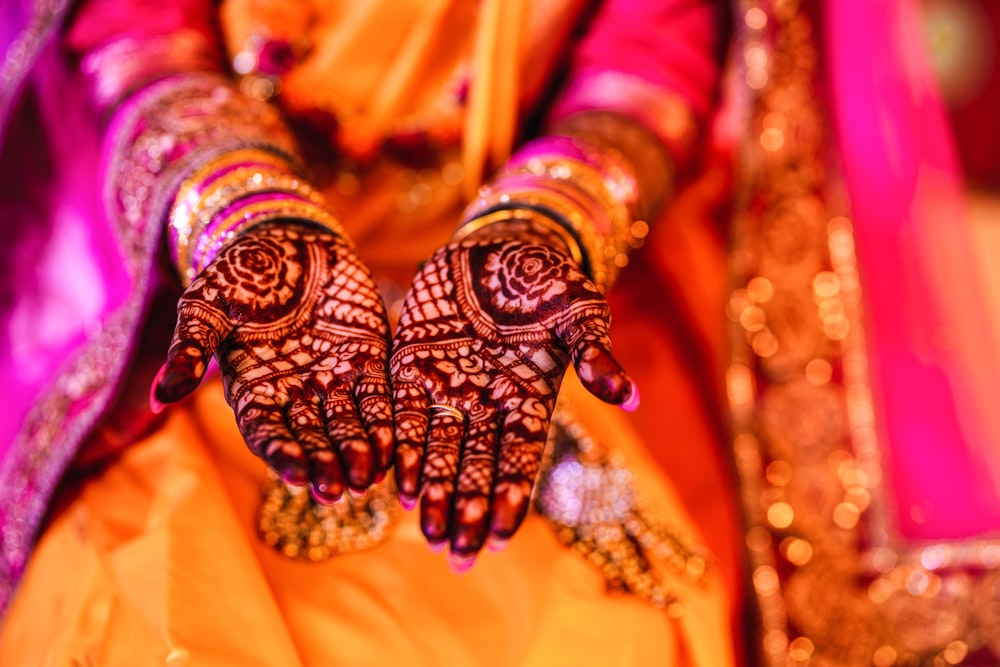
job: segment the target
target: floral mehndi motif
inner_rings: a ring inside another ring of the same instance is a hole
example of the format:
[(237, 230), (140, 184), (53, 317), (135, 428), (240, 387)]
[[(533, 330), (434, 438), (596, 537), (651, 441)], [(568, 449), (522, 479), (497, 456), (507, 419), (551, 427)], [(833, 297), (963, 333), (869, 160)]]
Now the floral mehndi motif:
[(276, 239), (266, 235), (255, 235), (247, 237), (236, 252), (221, 256), (216, 263), (212, 282), (219, 288), (221, 298), (235, 309), (235, 318), (241, 321), (280, 312), (287, 307), (294, 297), (301, 296), (295, 288), (300, 287), (302, 266), (298, 263), (285, 263), (283, 254), (287, 249)]
[(388, 325), (382, 301), (367, 270), (347, 242), (325, 230), (303, 224), (262, 224), (228, 245), (184, 293), (178, 305), (179, 318), (167, 361), (154, 384), (154, 399), (165, 403), (179, 400), (193, 390), (202, 377), (213, 352), (219, 361), (228, 401), (247, 444), (288, 483), (310, 484), (314, 496), (321, 502), (337, 501), (346, 487), (363, 491), (386, 470), (391, 460), (392, 431), (391, 399), (387, 377)]
[(390, 365), (393, 382), (396, 444), (396, 476), (402, 503), (411, 505), (421, 498), (421, 528), (433, 547), (451, 546), (451, 562), (458, 570), (469, 566), (486, 541), (499, 546), (515, 532), (527, 512), (561, 381), (571, 360), (586, 387), (601, 399), (617, 404), (633, 402), (637, 394), (631, 382), (610, 353), (607, 302), (550, 233), (543, 228), (516, 229), (499, 224), (439, 250), (420, 270), (405, 300)]
[(490, 302), (499, 313), (529, 313), (544, 303), (565, 292), (569, 283), (584, 279), (585, 275), (573, 264), (565, 262), (559, 252), (546, 246), (536, 245), (528, 247), (512, 243), (489, 255), (485, 267), (488, 273), (483, 285), (491, 292)]

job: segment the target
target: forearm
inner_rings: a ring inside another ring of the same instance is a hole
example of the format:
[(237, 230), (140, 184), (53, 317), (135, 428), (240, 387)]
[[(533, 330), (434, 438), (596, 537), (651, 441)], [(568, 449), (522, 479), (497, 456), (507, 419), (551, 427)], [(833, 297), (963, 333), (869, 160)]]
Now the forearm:
[(651, 130), (634, 120), (613, 111), (594, 110), (577, 113), (567, 117), (552, 128), (551, 134), (574, 137), (589, 143), (599, 150), (612, 154), (623, 164), (627, 165), (637, 189), (634, 211), (637, 220), (654, 221), (670, 200), (675, 189), (677, 176), (674, 158)]
[(697, 0), (668, 0), (658, 3), (636, 3), (625, 0), (608, 0), (603, 3), (569, 56), (566, 81), (547, 113), (542, 135), (523, 144), (496, 174), (466, 211), (464, 228), (480, 226), (479, 216), (502, 218), (497, 209), (521, 210), (554, 223), (574, 239), (583, 257), (582, 267), (604, 292), (629, 261), (630, 250), (641, 246), (651, 226), (669, 202), (677, 185), (694, 167), (694, 157), (715, 95), (724, 25), (721, 3)]
[(92, 103), (105, 120), (105, 200), (111, 218), (138, 230), (164, 227), (173, 260), (183, 284), (189, 284), (229, 241), (252, 226), (278, 219), (301, 220), (343, 234), (316, 190), (310, 186), (297, 153), (297, 143), (276, 106), (244, 94), (223, 65), (221, 42), (214, 31), (214, 4), (197, 0), (184, 0), (166, 5), (129, 1), (125, 9), (115, 0), (90, 0), (81, 6), (65, 36), (65, 46), (78, 63)]

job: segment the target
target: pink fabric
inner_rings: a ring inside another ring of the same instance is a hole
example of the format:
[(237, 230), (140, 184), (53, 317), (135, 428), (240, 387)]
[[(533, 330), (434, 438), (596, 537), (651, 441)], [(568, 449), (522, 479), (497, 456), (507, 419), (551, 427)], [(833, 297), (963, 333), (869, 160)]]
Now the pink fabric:
[(995, 534), (1000, 530), (1000, 501), (996, 456), (1000, 433), (994, 416), (1000, 403), (1000, 382), (995, 347), (1000, 338), (989, 331), (969, 250), (960, 183), (943, 113), (922, 52), (923, 41), (913, 3), (907, 1), (839, 0), (825, 3), (825, 20), (841, 155), (848, 180), (866, 309), (868, 340), (878, 414), (884, 421), (883, 446), (895, 501), (898, 527), (905, 538), (931, 540)]
[(550, 111), (549, 123), (577, 112), (594, 109), (612, 109), (645, 125), (660, 138), (672, 153), (682, 173), (689, 165), (698, 132), (710, 114), (718, 89), (723, 46), (726, 37), (724, 4), (698, 0), (672, 0), (668, 2), (645, 2), (641, 0), (610, 0), (601, 4), (588, 24), (589, 28), (573, 50), (564, 90)]
[(87, 0), (82, 6), (65, 38), (65, 44), (71, 52), (81, 57), (111, 40), (125, 38), (147, 38), (165, 35), (179, 29), (193, 29), (210, 36), (214, 35), (215, 3), (198, 0), (177, 0), (170, 2), (154, 0)]
[(724, 8), (721, 3), (713, 3), (700, 0), (674, 0), (667, 2), (646, 2), (642, 0), (611, 0), (601, 4), (585, 36), (573, 53), (569, 87), (575, 78), (589, 76), (596, 72), (609, 70), (634, 76), (660, 89), (682, 96), (700, 116), (707, 114), (711, 108), (718, 82), (721, 48), (725, 36), (720, 27), (724, 22)]
[[(0, 417), (0, 460), (6, 454), (28, 411), (42, 389), (88, 337), (98, 334), (106, 317), (123, 303), (129, 282), (118, 250), (101, 212), (101, 187), (97, 178), (100, 149), (96, 118), (82, 105), (66, 107), (66, 101), (89, 99), (80, 82), (60, 67), (55, 49), (46, 50), (29, 83), (30, 99), (19, 106), (19, 117), (13, 119), (0, 168), (6, 188), (0, 195), (0, 221), (5, 239), (0, 272), (2, 332), (0, 336), (0, 377), (4, 377), (5, 409)], [(77, 59), (115, 37), (159, 35), (184, 26), (211, 33), (213, 6), (200, 0), (168, 3), (112, 0), (91, 0), (78, 10), (66, 44)], [(11, 2), (2, 34), (12, 40), (28, 19), (15, 20), (14, 8), (29, 16), (31, 2)]]

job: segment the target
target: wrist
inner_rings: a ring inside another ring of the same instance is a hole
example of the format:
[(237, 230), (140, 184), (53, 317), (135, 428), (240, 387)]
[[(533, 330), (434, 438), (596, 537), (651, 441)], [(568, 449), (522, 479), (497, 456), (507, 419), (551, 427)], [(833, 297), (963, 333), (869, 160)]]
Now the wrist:
[(454, 232), (453, 241), (476, 240), (516, 239), (520, 241), (544, 244), (564, 252), (576, 265), (585, 270), (583, 253), (579, 244), (562, 223), (538, 211), (525, 208), (504, 208), (482, 214), (466, 221)]
[(187, 285), (231, 242), (254, 227), (280, 220), (295, 220), (305, 224), (322, 227), (340, 237), (347, 238), (340, 223), (327, 209), (320, 194), (303, 179), (295, 174), (283, 158), (263, 150), (250, 148), (232, 151), (208, 162), (181, 184), (169, 215), (168, 240), (171, 255), (183, 283)]
[(629, 250), (641, 246), (648, 229), (647, 223), (638, 219), (639, 189), (630, 167), (616, 153), (602, 150), (578, 138), (551, 136), (528, 143), (512, 157), (494, 179), (480, 190), (478, 198), (467, 207), (461, 229), (484, 224), (480, 219), (505, 210), (531, 211), (557, 229), (560, 236), (569, 240), (569, 247), (577, 246), (577, 263), (602, 291), (610, 287), (620, 270), (627, 265)]

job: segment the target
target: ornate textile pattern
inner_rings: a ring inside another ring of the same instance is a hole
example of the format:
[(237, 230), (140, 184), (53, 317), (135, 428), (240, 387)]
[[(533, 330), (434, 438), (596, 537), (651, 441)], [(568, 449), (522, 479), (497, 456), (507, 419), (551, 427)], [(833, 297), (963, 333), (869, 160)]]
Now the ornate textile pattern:
[(402, 501), (409, 505), (421, 497), (421, 529), (433, 545), (450, 541), (453, 556), (472, 558), (489, 536), (501, 542), (512, 535), (527, 512), (533, 484), (539, 469), (554, 404), (567, 365), (572, 359), (584, 384), (601, 399), (620, 404), (633, 394), (632, 385), (610, 354), (608, 334), (608, 306), (599, 292), (558, 245), (551, 232), (541, 227), (531, 237), (543, 242), (528, 242), (487, 227), (468, 239), (442, 248), (423, 266), (405, 300), (391, 360), (397, 437), (396, 474)]
[(556, 408), (535, 503), (536, 509), (552, 523), (560, 540), (600, 570), (611, 590), (631, 593), (676, 617), (684, 613), (683, 605), (669, 582), (679, 577), (696, 585), (702, 581), (709, 562), (702, 549), (691, 546), (673, 531), (652, 518), (643, 506), (637, 479), (623, 463), (621, 455), (591, 437), (564, 405)]
[(302, 487), (291, 487), (271, 472), (268, 477), (258, 517), (258, 531), (264, 541), (288, 557), (316, 561), (342, 553), (352, 552), (376, 546), (387, 536), (400, 515), (400, 509), (391, 475), (381, 482), (374, 484), (357, 497), (347, 493), (335, 504), (320, 504)]
[(104, 193), (105, 207), (117, 223), (120, 239), (134, 238), (129, 229), (165, 220), (174, 196), (182, 182), (199, 167), (220, 155), (237, 149), (252, 147), (271, 152), (293, 165), (294, 143), (276, 110), (265, 103), (247, 98), (235, 91), (225, 77), (205, 73), (173, 76), (153, 84), (133, 96), (117, 112), (106, 135), (115, 138), (108, 161)]
[(985, 541), (914, 544), (905, 541), (891, 529), (889, 491), (882, 465), (866, 359), (860, 288), (851, 221), (845, 216), (836, 163), (825, 153), (829, 129), (817, 94), (817, 57), (811, 18), (797, 0), (776, 3), (746, 3), (743, 17), (749, 38), (742, 44), (747, 85), (760, 92), (752, 108), (745, 177), (750, 185), (745, 210), (737, 222), (733, 262), (735, 280), (730, 305), (732, 353), (726, 382), (734, 423), (734, 455), (743, 486), (753, 584), (761, 614), (761, 648), (766, 665), (857, 666), (995, 664), (1000, 651), (1000, 603), (1000, 543)]
[[(31, 15), (27, 17), (23, 28), (9, 44), (0, 61), (0, 138), (5, 133), (11, 112), (21, 90), (22, 84), (41, 51), (61, 24), (70, 7), (70, 0), (50, 0), (30, 3), (32, 8)], [(16, 9), (4, 18), (8, 21), (12, 21), (16, 15)]]
[(384, 308), (372, 279), (351, 246), (343, 239), (310, 224), (285, 223), (260, 225), (228, 245), (183, 294), (178, 306), (179, 319), (167, 361), (154, 384), (155, 399), (172, 403), (192, 391), (202, 377), (213, 352), (220, 360), (227, 396), (245, 440), (287, 483), (311, 484), (313, 494), (323, 502), (335, 502), (347, 487), (364, 491), (389, 465), (392, 446), (392, 412), (386, 369), (389, 330)]
[[(138, 279), (135, 288), (135, 297), (108, 319), (74, 358), (68, 360), (51, 387), (39, 399), (27, 417), (0, 471), (0, 613), (5, 611), (22, 575), (39, 525), (48, 507), (47, 501), (80, 443), (113, 397), (117, 382), (132, 345), (131, 334), (142, 314), (148, 285), (146, 279)], [(145, 257), (151, 264), (153, 244), (150, 240)]]

